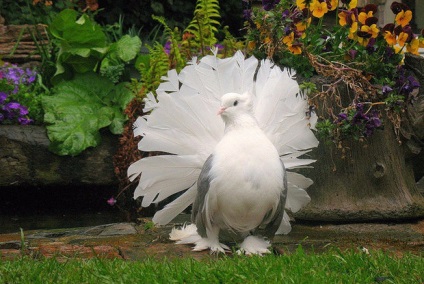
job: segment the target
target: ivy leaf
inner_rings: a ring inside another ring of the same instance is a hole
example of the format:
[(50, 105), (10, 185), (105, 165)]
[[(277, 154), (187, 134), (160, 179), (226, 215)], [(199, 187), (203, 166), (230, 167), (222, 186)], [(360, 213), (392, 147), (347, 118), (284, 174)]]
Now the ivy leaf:
[(79, 154), (88, 147), (96, 147), (101, 141), (99, 130), (108, 126), (112, 133), (117, 134), (122, 132), (124, 123), (126, 118), (123, 112), (127, 104), (132, 98), (132, 93), (123, 83), (116, 86), (108, 80), (92, 72), (83, 75), (77, 74), (73, 80), (69, 81), (63, 81), (53, 89), (54, 96), (45, 96), (42, 101), (45, 112), (44, 122), (48, 124), (47, 128), (48, 136), (51, 142), (49, 149), (53, 152), (59, 155), (69, 155), (74, 156)]

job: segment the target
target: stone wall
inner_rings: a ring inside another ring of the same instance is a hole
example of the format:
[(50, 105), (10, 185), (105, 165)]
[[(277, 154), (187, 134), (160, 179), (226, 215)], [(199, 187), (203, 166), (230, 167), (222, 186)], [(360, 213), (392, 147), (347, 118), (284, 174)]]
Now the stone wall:
[(49, 141), (44, 127), (38, 126), (15, 126), (1, 125), (0, 130), (0, 187), (38, 186), (55, 186), (78, 185), (117, 186), (117, 180), (115, 175), (112, 158), (118, 146), (118, 136), (106, 132), (102, 137), (102, 142), (100, 146), (88, 149), (78, 156), (74, 157), (56, 155), (48, 151)]

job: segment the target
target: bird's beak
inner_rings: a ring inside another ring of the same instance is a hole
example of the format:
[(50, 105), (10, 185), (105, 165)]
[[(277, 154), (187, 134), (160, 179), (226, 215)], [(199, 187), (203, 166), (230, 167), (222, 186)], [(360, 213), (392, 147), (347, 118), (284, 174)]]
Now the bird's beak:
[(226, 107), (221, 107), (218, 112), (217, 115), (221, 115), (226, 109)]

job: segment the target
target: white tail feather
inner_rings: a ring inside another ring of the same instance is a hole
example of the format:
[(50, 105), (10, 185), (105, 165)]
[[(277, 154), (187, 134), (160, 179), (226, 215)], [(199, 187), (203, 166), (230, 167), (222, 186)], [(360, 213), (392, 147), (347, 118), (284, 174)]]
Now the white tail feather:
[(286, 212), (284, 212), (284, 215), (281, 223), (276, 233), (276, 235), (282, 234), (286, 234), (290, 233), (290, 232), (292, 228), (290, 222), (290, 218)]
[(166, 205), (163, 209), (157, 212), (154, 216), (152, 220), (155, 224), (161, 225), (165, 225), (172, 221), (175, 217), (194, 202), (197, 192), (197, 185), (194, 185), (191, 187), (179, 197), (170, 203)]

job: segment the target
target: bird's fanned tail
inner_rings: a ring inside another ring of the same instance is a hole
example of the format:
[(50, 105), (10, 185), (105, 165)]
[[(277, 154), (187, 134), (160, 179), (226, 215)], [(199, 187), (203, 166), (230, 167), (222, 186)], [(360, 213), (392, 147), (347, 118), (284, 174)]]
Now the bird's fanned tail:
[[(287, 169), (303, 167), (308, 167), (314, 160), (301, 158), (308, 150), (317, 146), (318, 142), (310, 128), (314, 126), (315, 116), (311, 119), (306, 115), (308, 108), (307, 100), (299, 94), (299, 87), (289, 70), (282, 70), (268, 60), (261, 61), (258, 69), (259, 61), (253, 57), (247, 58), (239, 51), (232, 58), (220, 59), (215, 56), (205, 56), (198, 62), (194, 61), (181, 70), (180, 75), (174, 70), (169, 71), (163, 82), (156, 91), (156, 98), (150, 93), (145, 100), (145, 111), (151, 111), (151, 113), (139, 118), (135, 124), (134, 134), (142, 136), (138, 149), (146, 152), (155, 151), (169, 154), (144, 158), (129, 166), (128, 173), (131, 181), (140, 176), (139, 184), (134, 194), (134, 198), (143, 197), (142, 205), (146, 207), (178, 192), (185, 192), (154, 215), (153, 221), (161, 225), (166, 224), (194, 202), (197, 188), (196, 183), (202, 166), (224, 134), (224, 124), (216, 112), (220, 105), (220, 98), (228, 92), (247, 93), (252, 95), (254, 113), (259, 125), (276, 148)], [(311, 184), (311, 180), (299, 174), (288, 172), (289, 190), (286, 205), (292, 211), (300, 210), (310, 199), (305, 189)], [(277, 233), (288, 233), (290, 229), (289, 216), (286, 214)], [(254, 79), (257, 70), (256, 81)]]

